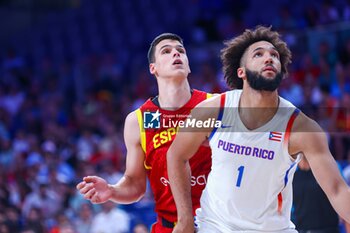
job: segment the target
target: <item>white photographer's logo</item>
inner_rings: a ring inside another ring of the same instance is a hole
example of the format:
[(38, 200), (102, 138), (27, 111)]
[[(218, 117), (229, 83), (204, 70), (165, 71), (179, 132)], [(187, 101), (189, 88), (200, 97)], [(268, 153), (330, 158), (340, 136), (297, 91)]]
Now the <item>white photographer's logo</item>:
[(188, 118), (184, 120), (173, 121), (171, 118), (163, 118), (162, 121), (162, 126), (165, 128), (178, 128), (176, 127), (183, 128), (219, 128), (222, 126), (222, 122), (219, 120), (214, 119), (216, 118), (210, 118), (206, 120), (198, 120), (194, 118)]
[(156, 112), (144, 112), (143, 118), (144, 120), (143, 125), (145, 129), (152, 128), (160, 128), (160, 120), (161, 112), (160, 114), (158, 109)]

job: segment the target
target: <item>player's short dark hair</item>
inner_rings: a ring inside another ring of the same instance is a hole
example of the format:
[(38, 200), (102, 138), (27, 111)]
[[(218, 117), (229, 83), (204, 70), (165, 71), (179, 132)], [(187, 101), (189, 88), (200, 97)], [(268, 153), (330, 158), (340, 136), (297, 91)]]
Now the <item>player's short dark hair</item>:
[(225, 42), (226, 47), (221, 50), (221, 59), (223, 64), (223, 68), (224, 78), (228, 86), (233, 89), (237, 88), (242, 90), (243, 84), (243, 80), (237, 76), (237, 69), (242, 66), (241, 60), (245, 52), (249, 46), (257, 42), (262, 41), (266, 41), (272, 44), (277, 50), (280, 56), (281, 68), (282, 75), (285, 76), (288, 72), (287, 67), (290, 62), (291, 64), (291, 52), (284, 41), (280, 37), (279, 33), (271, 30), (271, 27), (257, 26), (255, 30), (246, 29), (244, 33), (239, 36)]
[(147, 56), (148, 58), (148, 62), (151, 63), (155, 62), (155, 47), (162, 41), (167, 39), (172, 40), (174, 40), (179, 41), (183, 46), (183, 39), (179, 36), (173, 33), (164, 33), (159, 35), (152, 41), (152, 42), (149, 48)]

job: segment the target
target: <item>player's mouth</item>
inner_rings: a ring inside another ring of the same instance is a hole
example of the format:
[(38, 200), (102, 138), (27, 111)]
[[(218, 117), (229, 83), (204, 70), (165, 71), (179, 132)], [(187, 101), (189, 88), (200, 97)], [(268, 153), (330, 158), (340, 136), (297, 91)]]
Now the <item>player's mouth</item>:
[(181, 59), (176, 59), (173, 63), (173, 65), (182, 65), (183, 63)]
[(269, 65), (267, 66), (264, 68), (263, 69), (263, 73), (265, 71), (277, 73), (277, 71), (273, 66)]

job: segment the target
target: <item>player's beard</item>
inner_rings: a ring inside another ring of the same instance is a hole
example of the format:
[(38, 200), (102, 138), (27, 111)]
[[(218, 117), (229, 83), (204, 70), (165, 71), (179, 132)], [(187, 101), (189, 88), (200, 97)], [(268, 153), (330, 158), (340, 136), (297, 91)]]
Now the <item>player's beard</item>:
[(257, 72), (246, 69), (246, 72), (247, 80), (250, 86), (251, 87), (256, 90), (261, 91), (268, 91), (272, 92), (276, 90), (279, 86), (283, 78), (283, 76), (281, 72), (277, 73), (274, 79), (268, 79), (266, 78), (262, 75)]

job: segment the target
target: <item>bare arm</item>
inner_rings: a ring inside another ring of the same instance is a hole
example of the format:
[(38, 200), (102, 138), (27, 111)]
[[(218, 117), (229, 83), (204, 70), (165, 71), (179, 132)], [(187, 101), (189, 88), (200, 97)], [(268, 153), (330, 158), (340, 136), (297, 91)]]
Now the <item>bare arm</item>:
[(289, 150), (291, 154), (295, 154), (301, 152), (304, 154), (310, 165), (312, 171), (317, 181), (318, 182), (330, 201), (333, 207), (340, 216), (346, 220), (344, 221), (350, 222), (350, 189), (343, 179), (336, 163), (328, 148), (328, 142), (325, 134), (317, 123), (302, 114), (296, 119), (290, 139)]
[[(207, 139), (208, 134), (208, 130), (190, 129), (180, 129), (167, 154), (167, 163), (169, 179), (177, 209), (178, 217), (178, 223), (173, 232), (189, 232), (193, 233), (194, 230), (191, 195), (190, 174), (189, 160), (198, 149), (201, 144)], [(220, 95), (207, 100), (199, 104), (191, 113), (192, 119), (203, 120), (210, 118), (216, 118), (218, 114), (218, 108), (220, 104)], [(208, 110), (204, 110), (204, 108), (208, 108)]]
[(114, 190), (111, 200), (121, 203), (129, 203), (137, 201), (142, 198), (145, 192), (146, 188), (146, 171), (144, 166), (144, 162), (145, 156), (141, 146), (139, 126), (138, 123), (136, 113), (132, 111), (128, 116), (125, 122), (124, 135), (125, 142), (127, 151), (126, 170), (123, 177), (116, 185), (112, 186)]
[(132, 112), (127, 117), (125, 121), (124, 138), (127, 150), (126, 170), (123, 177), (118, 183), (113, 185), (109, 184), (102, 178), (95, 176), (84, 177), (83, 181), (77, 185), (77, 189), (83, 194), (85, 199), (87, 199), (96, 204), (105, 202), (109, 200), (119, 203), (126, 204), (138, 201), (143, 196), (146, 189), (146, 171), (144, 167), (144, 160), (145, 156), (141, 147), (139, 129), (136, 113)]

